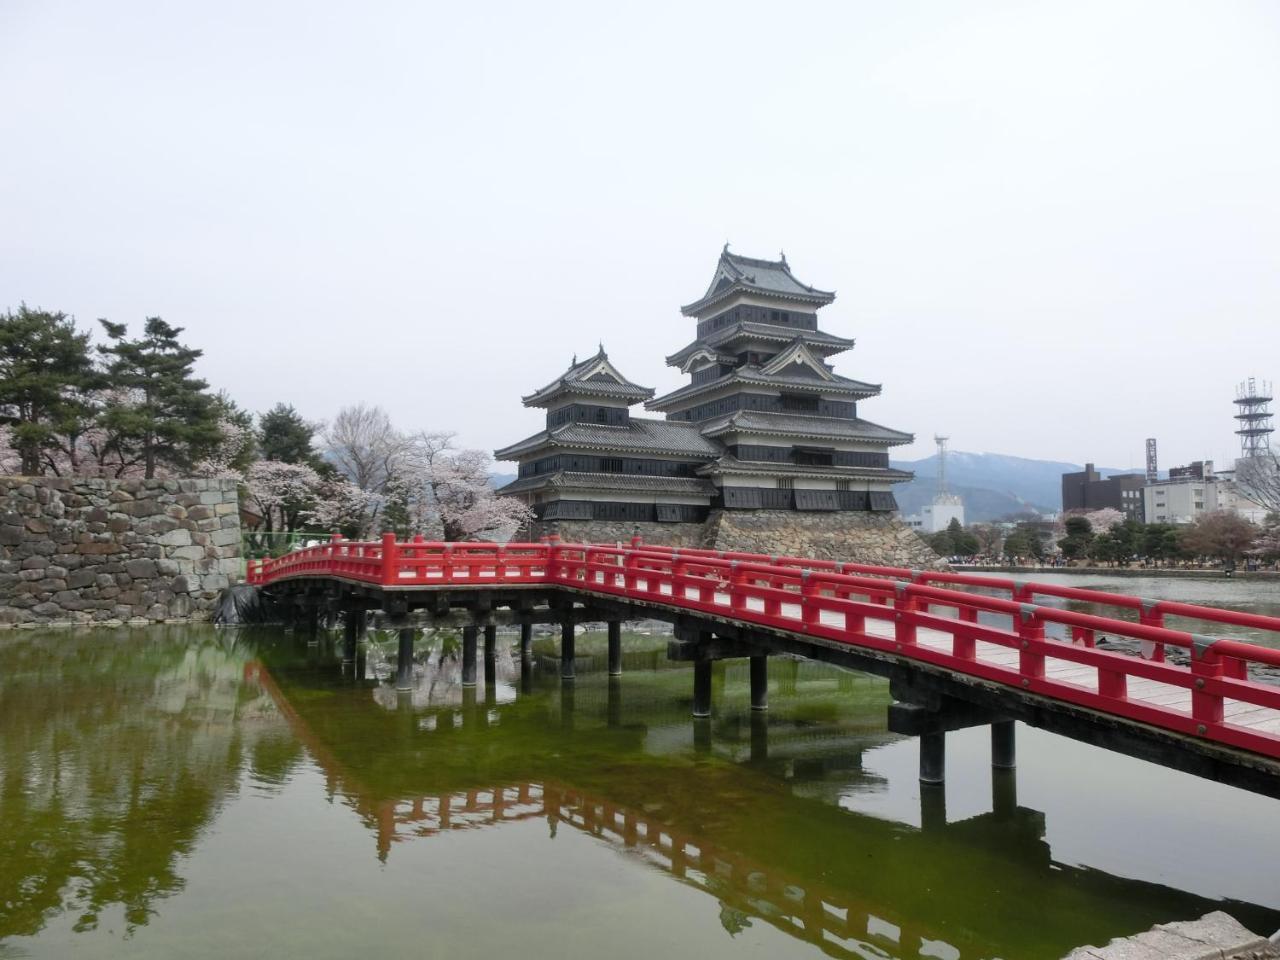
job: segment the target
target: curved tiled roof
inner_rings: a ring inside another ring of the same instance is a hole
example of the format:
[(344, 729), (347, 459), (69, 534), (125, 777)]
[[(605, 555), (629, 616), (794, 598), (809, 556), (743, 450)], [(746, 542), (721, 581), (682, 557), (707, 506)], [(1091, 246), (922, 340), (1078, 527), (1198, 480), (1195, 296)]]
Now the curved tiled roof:
[(869, 397), (877, 395), (881, 389), (879, 385), (865, 383), (836, 375), (828, 380), (782, 375), (767, 375), (761, 372), (759, 366), (747, 365), (738, 368), (721, 377), (703, 384), (690, 384), (646, 403), (647, 409), (660, 410), (667, 409), (674, 403), (729, 385), (737, 383), (774, 387), (784, 387), (806, 391), (849, 394), (860, 397)]
[(715, 493), (715, 487), (709, 480), (698, 478), (644, 476), (639, 475), (561, 471), (543, 475), (518, 479), (498, 490), (499, 495), (508, 495), (546, 488), (610, 490), (629, 492), (664, 493), (675, 495), (712, 497)]
[(818, 330), (801, 330), (791, 327), (747, 321), (741, 321), (702, 339), (693, 341), (680, 350), (666, 358), (667, 365), (678, 366), (701, 346), (714, 350), (739, 340), (765, 339), (785, 343), (800, 339), (812, 348), (816, 348), (826, 357), (852, 348), (856, 342), (852, 339), (843, 338)]
[(792, 274), (784, 255), (777, 261), (749, 258), (730, 253), (726, 244), (718, 262), (715, 274), (705, 294), (698, 300), (681, 308), (684, 315), (693, 315), (738, 291), (770, 295), (820, 305), (831, 303), (835, 296), (834, 292), (820, 290), (803, 283)]
[(632, 400), (634, 402), (651, 398), (655, 390), (628, 381), (609, 361), (602, 345), (597, 354), (583, 362), (574, 362), (565, 373), (547, 385), (522, 399), (525, 406), (542, 406), (558, 395), (565, 394), (612, 397)]
[(862, 440), (890, 445), (910, 443), (914, 440), (914, 435), (858, 418), (850, 419), (814, 416), (803, 414), (754, 411), (738, 411), (722, 419), (702, 426), (704, 436), (713, 437), (737, 431), (750, 433), (771, 434), (812, 438)]
[(901, 481), (909, 480), (915, 477), (913, 473), (892, 468), (830, 466), (810, 466), (773, 462), (757, 462), (743, 461), (726, 454), (697, 470), (699, 476), (714, 476), (718, 474), (731, 473), (765, 476), (779, 475), (800, 476), (822, 479), (837, 478)]
[(544, 447), (551, 447), (645, 453), (662, 453), (679, 456), (715, 457), (721, 452), (720, 445), (702, 436), (695, 424), (633, 417), (627, 426), (616, 426), (576, 423), (570, 423), (552, 430), (544, 430), (518, 443), (493, 452), (497, 460), (511, 460)]

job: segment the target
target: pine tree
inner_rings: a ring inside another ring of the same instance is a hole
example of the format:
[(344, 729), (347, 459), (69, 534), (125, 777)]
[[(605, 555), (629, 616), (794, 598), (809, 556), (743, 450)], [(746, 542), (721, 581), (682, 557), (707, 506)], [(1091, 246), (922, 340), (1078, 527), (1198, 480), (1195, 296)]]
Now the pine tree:
[(313, 447), (315, 427), (304, 419), (291, 404), (278, 403), (259, 418), (258, 445), (263, 459), (295, 464), (303, 464), (315, 468), (319, 466), (319, 459)]
[(193, 376), (193, 366), (203, 351), (185, 346), (177, 339), (183, 328), (173, 327), (158, 317), (147, 318), (142, 338), (127, 339), (127, 326), (101, 320), (111, 344), (98, 348), (108, 360), (106, 374), (113, 387), (122, 389), (124, 399), (113, 400), (102, 414), (102, 424), (110, 432), (112, 445), (124, 456), (143, 467), (145, 477), (154, 478), (158, 466), (165, 465), (187, 470), (195, 461), (215, 450), (221, 441), (218, 410), (206, 382)]
[(29, 309), (24, 303), (17, 311), (0, 314), (0, 422), (12, 427), (12, 443), (20, 458), (23, 475), (43, 474), (46, 458), (58, 447), (59, 436), (79, 433), (93, 414), (87, 397), (94, 386), (96, 377), (89, 351), (89, 334), (77, 332), (73, 321), (63, 313)]

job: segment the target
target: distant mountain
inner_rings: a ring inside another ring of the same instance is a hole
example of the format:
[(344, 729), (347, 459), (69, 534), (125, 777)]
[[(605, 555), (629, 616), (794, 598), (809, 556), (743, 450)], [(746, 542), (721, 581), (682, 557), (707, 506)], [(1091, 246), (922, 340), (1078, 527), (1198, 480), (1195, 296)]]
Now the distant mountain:
[[(965, 502), (967, 522), (991, 520), (1007, 514), (1028, 510), (1053, 511), (1061, 509), (1061, 474), (1083, 470), (1083, 465), (1065, 462), (1032, 459), (999, 454), (947, 451), (947, 486)], [(894, 487), (902, 513), (913, 513), (931, 501), (936, 492), (937, 454), (915, 461), (893, 461), (892, 466), (915, 472), (916, 480)], [(1097, 468), (1102, 476), (1143, 471), (1138, 469)]]
[(499, 489), (517, 478), (517, 474), (513, 473), (490, 473), (490, 482), (495, 489)]

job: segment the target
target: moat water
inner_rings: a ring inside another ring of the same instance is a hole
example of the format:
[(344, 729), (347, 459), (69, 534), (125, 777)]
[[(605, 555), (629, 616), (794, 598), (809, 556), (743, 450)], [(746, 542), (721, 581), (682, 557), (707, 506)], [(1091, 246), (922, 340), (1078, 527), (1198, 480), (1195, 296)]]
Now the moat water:
[[(1221, 908), (1266, 935), (1280, 926), (1280, 803), (1019, 726), (1017, 773), (992, 776), (985, 728), (949, 734), (946, 792), (919, 787), (916, 742), (886, 732), (886, 683), (808, 662), (772, 661), (768, 715), (750, 713), (746, 662), (716, 665), (713, 719), (691, 720), (691, 671), (665, 660), (665, 636), (627, 634), (623, 678), (605, 676), (603, 636), (580, 637), (577, 682), (561, 686), (552, 636), (536, 640), (533, 668), (523, 673), (504, 641), (492, 676), (475, 693), (461, 689), (454, 636), (419, 641), (414, 691), (393, 689), (395, 637), (372, 634), (356, 663), (343, 663), (340, 644), (279, 632), (160, 626), (144, 630), (17, 632), (0, 635), (0, 957), (349, 958), (355, 956), (681, 957), (1056, 958), (1075, 947)], [(1262, 610), (1272, 587), (1236, 601)]]

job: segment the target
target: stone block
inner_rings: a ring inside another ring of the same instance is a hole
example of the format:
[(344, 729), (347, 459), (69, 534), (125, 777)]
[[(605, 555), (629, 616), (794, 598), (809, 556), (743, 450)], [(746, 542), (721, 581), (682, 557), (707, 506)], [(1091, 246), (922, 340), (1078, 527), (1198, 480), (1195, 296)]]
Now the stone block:
[(151, 559), (135, 559), (126, 563), (126, 571), (133, 579), (142, 579), (155, 577), (158, 572), (156, 562)]
[(18, 525), (4, 524), (0, 526), (0, 545), (7, 546), (14, 546), (22, 542), (24, 538), (24, 527)]
[(214, 507), (202, 504), (191, 508), (186, 512), (187, 519), (197, 521), (211, 519), (216, 516)]
[(196, 561), (204, 558), (205, 554), (205, 548), (196, 546), (183, 546), (169, 549), (169, 558), (181, 561)]
[(170, 583), (170, 589), (176, 594), (185, 594), (199, 591), (201, 587), (201, 578), (193, 574), (185, 574), (174, 578)]
[(179, 528), (167, 532), (159, 536), (156, 540), (159, 544), (170, 547), (187, 546), (192, 545), (192, 538), (191, 533), (187, 530)]
[(178, 561), (171, 559), (161, 559), (156, 561), (157, 571), (160, 576), (177, 576), (181, 571), (181, 566)]
[[(69, 574), (66, 581), (68, 588), (78, 590), (92, 585), (103, 586), (113, 585), (114, 581), (111, 576), (97, 573), (91, 569), (80, 569)], [(106, 583), (99, 583), (100, 579), (105, 579)]]

